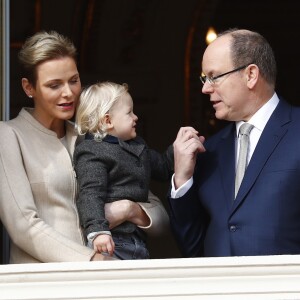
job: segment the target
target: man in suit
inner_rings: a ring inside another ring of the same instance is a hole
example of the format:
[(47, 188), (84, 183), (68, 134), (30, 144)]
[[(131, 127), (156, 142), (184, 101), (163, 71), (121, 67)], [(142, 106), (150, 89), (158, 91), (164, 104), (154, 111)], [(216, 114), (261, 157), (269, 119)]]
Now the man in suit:
[[(203, 74), (200, 78), (203, 84), (202, 92), (209, 95), (217, 119), (231, 121), (227, 127), (205, 141), (189, 128), (181, 128), (174, 144), (175, 172), (172, 181), (172, 188), (169, 200), (170, 205), (171, 225), (183, 255), (187, 257), (206, 256), (227, 256), (300, 254), (300, 108), (293, 107), (278, 97), (275, 91), (276, 65), (273, 52), (268, 42), (258, 33), (246, 30), (232, 29), (220, 34), (205, 50), (202, 63)], [(248, 165), (240, 186), (235, 189), (235, 176), (240, 149), (239, 142), (240, 136), (239, 129), (244, 122), (254, 125), (250, 133), (250, 144), (247, 154)]]

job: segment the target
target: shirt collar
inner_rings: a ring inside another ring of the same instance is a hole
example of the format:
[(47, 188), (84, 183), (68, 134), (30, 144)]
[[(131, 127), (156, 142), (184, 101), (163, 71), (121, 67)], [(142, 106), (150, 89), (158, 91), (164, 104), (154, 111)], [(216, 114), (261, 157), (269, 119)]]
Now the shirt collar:
[[(259, 130), (262, 132), (272, 114), (279, 102), (280, 101), (276, 93), (275, 92), (271, 99), (266, 102), (251, 118), (248, 122), (249, 123), (255, 126), (253, 127)], [(244, 123), (246, 123), (243, 121), (237, 121), (236, 124), (236, 133), (238, 137), (238, 135), (240, 126)]]

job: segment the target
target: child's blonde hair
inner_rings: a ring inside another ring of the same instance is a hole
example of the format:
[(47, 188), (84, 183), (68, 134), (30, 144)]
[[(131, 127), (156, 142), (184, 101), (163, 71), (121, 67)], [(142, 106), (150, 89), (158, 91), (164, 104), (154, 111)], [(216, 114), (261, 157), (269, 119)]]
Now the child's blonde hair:
[(93, 135), (95, 140), (101, 141), (107, 134), (107, 130), (105, 122), (105, 116), (110, 110), (116, 102), (122, 96), (128, 92), (128, 84), (119, 84), (106, 81), (108, 82), (101, 82), (97, 83), (85, 88), (81, 93), (77, 110), (76, 117), (76, 122), (78, 133), (82, 135), (89, 133)]

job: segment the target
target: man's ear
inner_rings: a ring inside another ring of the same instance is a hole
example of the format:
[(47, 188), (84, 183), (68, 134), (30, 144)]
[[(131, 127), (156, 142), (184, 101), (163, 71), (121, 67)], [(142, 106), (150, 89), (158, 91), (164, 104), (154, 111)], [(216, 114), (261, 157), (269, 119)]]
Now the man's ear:
[(111, 118), (109, 114), (105, 114), (103, 123), (105, 124), (107, 129), (112, 129), (114, 127), (111, 121)]
[(249, 88), (253, 88), (256, 84), (258, 80), (259, 74), (259, 69), (256, 64), (252, 64), (248, 66), (246, 71), (247, 73), (247, 84)]
[(27, 78), (22, 78), (21, 83), (22, 83), (22, 87), (24, 91), (29, 98), (33, 98), (34, 96), (34, 89), (32, 85), (28, 80)]

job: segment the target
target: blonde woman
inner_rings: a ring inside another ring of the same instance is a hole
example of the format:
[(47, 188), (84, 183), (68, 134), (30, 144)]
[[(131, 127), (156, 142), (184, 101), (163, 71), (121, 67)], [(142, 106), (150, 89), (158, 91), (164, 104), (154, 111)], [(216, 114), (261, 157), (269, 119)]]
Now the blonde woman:
[(82, 226), (87, 237), (90, 246), (97, 252), (121, 259), (146, 259), (150, 257), (146, 245), (146, 236), (133, 222), (125, 222), (112, 229), (105, 215), (104, 203), (114, 203), (123, 198), (138, 202), (147, 202), (150, 178), (168, 181), (173, 173), (173, 146), (169, 147), (165, 153), (161, 154), (149, 148), (141, 138), (137, 136), (136, 129), (138, 118), (133, 111), (133, 101), (128, 91), (127, 85), (121, 85), (111, 82), (104, 82), (89, 86), (82, 92), (76, 116), (76, 123), (80, 134), (86, 134), (85, 140), (76, 147), (74, 154), (74, 164), (79, 184), (79, 194), (77, 205)]
[[(69, 121), (73, 116), (81, 90), (80, 78), (76, 63), (76, 50), (72, 42), (67, 38), (55, 32), (39, 32), (27, 39), (20, 52), (19, 56), (23, 71), (21, 83), (24, 91), (34, 104), (34, 108), (23, 108), (17, 117), (7, 122), (0, 122), (0, 217), (11, 239), (10, 256), (10, 263), (29, 263), (75, 261), (104, 260), (104, 256), (85, 246), (85, 239), (80, 228), (75, 201), (77, 196), (77, 185), (72, 163), (72, 156), (77, 135), (74, 129), (74, 124)], [(168, 218), (162, 205), (155, 196), (149, 198), (151, 203), (137, 203), (125, 199), (118, 202), (118, 205), (108, 204), (105, 208), (112, 227), (126, 220), (133, 222), (154, 235), (159, 234), (160, 228), (168, 223)]]

